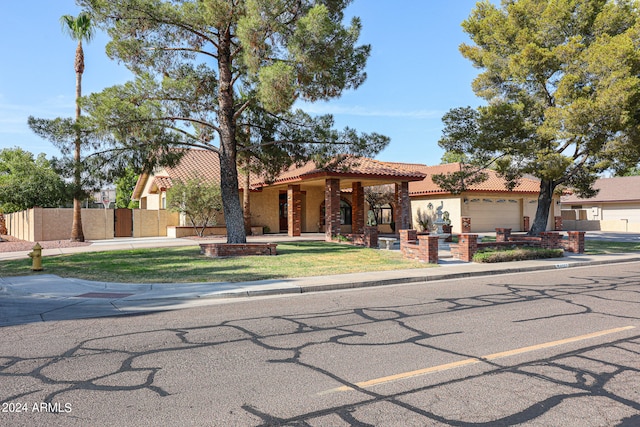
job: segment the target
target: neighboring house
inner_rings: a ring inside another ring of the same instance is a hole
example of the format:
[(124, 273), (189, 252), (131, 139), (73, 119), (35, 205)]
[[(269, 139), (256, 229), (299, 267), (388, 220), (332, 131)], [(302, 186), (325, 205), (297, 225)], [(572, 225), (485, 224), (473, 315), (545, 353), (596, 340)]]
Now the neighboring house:
[[(255, 176), (250, 177), (250, 198), (251, 225), (266, 227), (272, 232), (286, 232), (293, 237), (303, 232), (326, 232), (328, 237), (343, 233), (361, 232), (366, 222), (368, 208), (364, 201), (364, 187), (392, 184), (398, 201), (393, 212), (394, 222), (400, 227), (408, 228), (410, 224), (409, 182), (423, 180), (424, 174), (388, 163), (366, 158), (349, 158), (339, 164), (320, 169), (312, 161), (300, 167), (293, 167), (277, 176), (272, 183)], [(218, 155), (210, 151), (193, 149), (187, 151), (177, 166), (161, 168), (150, 174), (140, 175), (131, 199), (140, 201), (140, 209), (161, 210), (166, 208), (166, 193), (175, 179), (187, 180), (195, 170), (205, 178), (219, 182), (220, 169)], [(241, 175), (238, 182), (241, 188), (244, 180)]]
[(599, 190), (597, 195), (587, 200), (579, 197), (571, 191), (565, 191), (561, 199), (563, 222), (565, 229), (570, 229), (584, 231), (596, 230), (607, 231), (640, 232), (640, 176), (630, 176), (626, 177), (600, 178), (594, 184), (594, 188)]
[[(508, 190), (504, 181), (494, 170), (486, 170), (488, 177), (487, 181), (469, 186), (467, 190), (460, 194), (453, 194), (444, 190), (434, 183), (431, 178), (435, 174), (440, 174), (461, 171), (461, 164), (455, 163), (432, 166), (398, 163), (394, 165), (425, 174), (424, 180), (409, 183), (409, 192), (411, 203), (413, 228), (420, 229), (420, 224), (428, 220), (430, 229), (437, 217), (438, 208), (449, 213), (453, 233), (463, 232), (462, 223), (465, 217), (470, 225), (470, 232), (490, 232), (499, 227), (510, 228), (514, 231), (528, 231), (526, 221), (532, 224), (535, 217), (540, 186), (540, 181), (534, 178), (522, 178), (517, 186), (512, 190)], [(554, 229), (554, 216), (560, 216), (559, 197), (551, 206), (547, 229)]]

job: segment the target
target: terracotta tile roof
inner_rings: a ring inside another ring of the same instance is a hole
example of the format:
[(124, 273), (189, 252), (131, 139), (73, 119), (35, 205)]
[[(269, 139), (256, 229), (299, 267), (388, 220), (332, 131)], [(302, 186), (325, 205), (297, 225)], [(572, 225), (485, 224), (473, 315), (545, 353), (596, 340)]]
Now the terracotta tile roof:
[[(461, 167), (460, 162), (440, 165), (419, 167), (414, 165), (415, 169), (427, 175), (423, 181), (409, 183), (409, 192), (410, 196), (424, 195), (437, 193), (442, 194), (450, 193), (442, 189), (432, 181), (431, 177), (435, 174), (443, 174), (460, 171)], [(468, 187), (467, 192), (509, 192), (506, 186), (506, 181), (498, 175), (495, 171), (487, 169), (488, 179), (484, 182), (472, 185)], [(538, 193), (540, 189), (540, 181), (534, 178), (524, 177), (512, 191), (513, 192)]]
[[(389, 162), (384, 162), (368, 158), (360, 158), (350, 157), (336, 165), (321, 169), (316, 166), (314, 162), (308, 162), (301, 166), (294, 166), (278, 175), (272, 184), (279, 184), (313, 178), (328, 176), (339, 178), (370, 178), (377, 179), (384, 178), (411, 181), (418, 181), (424, 178), (424, 174), (417, 170), (411, 170), (414, 165)], [(172, 181), (177, 179), (188, 180), (192, 175), (193, 171), (197, 171), (204, 179), (220, 182), (220, 165), (218, 155), (214, 152), (208, 150), (192, 149), (187, 151), (178, 164), (173, 167), (165, 167), (161, 175), (153, 176), (153, 183), (157, 188), (166, 189), (171, 187)], [(264, 178), (251, 173), (250, 188), (254, 190), (269, 185)], [(140, 197), (142, 188), (150, 176), (142, 174), (133, 193), (135, 197)], [(239, 183), (241, 187), (243, 177), (239, 176)], [(416, 165), (422, 167), (425, 165)]]
[(220, 182), (220, 164), (218, 154), (210, 150), (194, 149), (188, 149), (178, 164), (173, 167), (165, 167), (169, 179), (177, 179), (185, 181), (192, 177), (195, 172), (205, 180), (208, 181)]
[(583, 199), (574, 194), (569, 190), (568, 194), (563, 195), (561, 198), (562, 203), (569, 203), (576, 204), (586, 202), (586, 203), (603, 202), (619, 202), (640, 201), (640, 176), (630, 176), (626, 177), (600, 178), (594, 184), (594, 188), (599, 189), (599, 193), (594, 197), (589, 199)]
[(162, 191), (165, 191), (172, 186), (172, 181), (170, 177), (168, 176), (155, 176), (154, 178), (153, 185)]
[(314, 177), (331, 176), (338, 178), (342, 176), (347, 177), (361, 177), (396, 178), (410, 181), (423, 179), (424, 175), (420, 172), (398, 167), (394, 163), (388, 162), (384, 162), (368, 158), (360, 158), (350, 157), (336, 165), (332, 165), (321, 169), (317, 167), (315, 163), (311, 161), (299, 167), (294, 166), (278, 175), (273, 183), (282, 183), (286, 182), (297, 181)]

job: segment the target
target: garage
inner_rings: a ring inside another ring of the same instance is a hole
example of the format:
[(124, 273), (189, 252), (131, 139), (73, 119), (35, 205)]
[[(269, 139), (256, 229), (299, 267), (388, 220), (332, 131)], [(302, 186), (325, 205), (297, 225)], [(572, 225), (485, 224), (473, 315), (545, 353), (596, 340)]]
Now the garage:
[(520, 200), (509, 198), (486, 198), (469, 198), (468, 203), (468, 211), (471, 218), (471, 232), (488, 232), (495, 231), (495, 228), (510, 228), (514, 231), (520, 231), (521, 227), (521, 213)]

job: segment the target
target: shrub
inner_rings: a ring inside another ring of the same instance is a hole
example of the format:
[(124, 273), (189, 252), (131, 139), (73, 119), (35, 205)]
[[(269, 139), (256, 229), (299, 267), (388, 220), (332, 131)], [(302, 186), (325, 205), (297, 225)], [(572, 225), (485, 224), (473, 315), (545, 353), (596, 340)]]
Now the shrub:
[(473, 262), (491, 263), (500, 262), (527, 260), (562, 257), (564, 253), (563, 249), (548, 249), (525, 247), (526, 248), (506, 249), (482, 249), (475, 253), (473, 257)]

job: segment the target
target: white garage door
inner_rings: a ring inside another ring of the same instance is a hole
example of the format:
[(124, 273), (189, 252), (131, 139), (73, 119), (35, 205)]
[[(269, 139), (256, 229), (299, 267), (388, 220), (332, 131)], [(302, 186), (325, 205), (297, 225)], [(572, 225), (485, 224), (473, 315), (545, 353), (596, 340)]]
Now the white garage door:
[(510, 228), (515, 232), (521, 230), (521, 223), (520, 204), (518, 200), (506, 198), (470, 198), (468, 206), (471, 219), (471, 231), (475, 233), (478, 232), (486, 232), (495, 231), (495, 228)]

